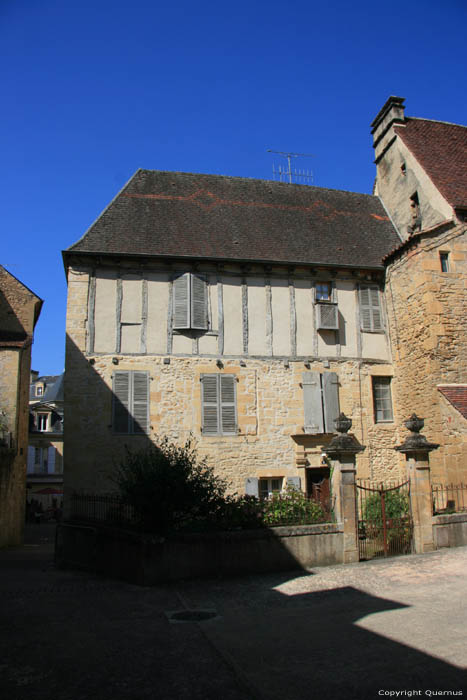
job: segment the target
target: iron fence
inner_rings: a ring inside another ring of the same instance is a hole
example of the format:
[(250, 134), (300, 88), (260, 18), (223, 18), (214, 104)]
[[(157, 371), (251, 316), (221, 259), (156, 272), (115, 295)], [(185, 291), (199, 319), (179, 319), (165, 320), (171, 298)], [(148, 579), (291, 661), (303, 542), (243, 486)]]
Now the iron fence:
[(467, 484), (462, 483), (456, 484), (432, 484), (433, 508), (433, 514), (444, 514), (462, 512), (467, 511)]
[(113, 494), (87, 494), (74, 493), (71, 497), (71, 519), (83, 521), (90, 521), (118, 525), (128, 525), (134, 527), (138, 525), (138, 520), (131, 505), (123, 503), (117, 495)]

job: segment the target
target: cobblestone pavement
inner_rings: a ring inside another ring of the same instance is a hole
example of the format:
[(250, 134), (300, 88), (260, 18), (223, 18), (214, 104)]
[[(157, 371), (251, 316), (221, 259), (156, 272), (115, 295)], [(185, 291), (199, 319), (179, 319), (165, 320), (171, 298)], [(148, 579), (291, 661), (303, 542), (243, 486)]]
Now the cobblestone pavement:
[[(412, 697), (441, 690), (467, 694), (465, 671), (467, 660), (465, 585), (467, 568), (467, 548), (444, 550), (426, 555), (270, 575), (180, 583), (166, 587), (143, 588), (81, 572), (59, 571), (53, 567), (53, 526), (37, 526), (41, 529), (29, 528), (27, 546), (0, 552), (0, 697), (10, 700), (134, 700), (146, 698), (184, 700), (290, 700), (392, 697), (383, 693), (397, 690), (416, 691)], [(209, 621), (172, 624), (167, 612), (187, 608), (191, 610), (215, 609), (217, 617)]]

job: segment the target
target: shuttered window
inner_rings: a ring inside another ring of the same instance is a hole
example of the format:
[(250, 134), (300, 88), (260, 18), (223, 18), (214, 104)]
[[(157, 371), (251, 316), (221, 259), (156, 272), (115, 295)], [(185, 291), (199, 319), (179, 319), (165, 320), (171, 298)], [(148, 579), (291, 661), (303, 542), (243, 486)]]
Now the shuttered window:
[(337, 374), (333, 372), (328, 372), (321, 374), (318, 372), (304, 372), (302, 375), (302, 383), (304, 395), (304, 432), (308, 434), (335, 433), (336, 431), (334, 420), (339, 416), (338, 379)]
[(378, 285), (361, 285), (359, 289), (359, 300), (361, 323), (361, 329), (365, 331), (379, 331), (383, 329), (382, 316), (380, 302), (380, 293)]
[(207, 329), (208, 325), (207, 300), (207, 285), (206, 281), (202, 276), (192, 273), (184, 273), (176, 278), (173, 283), (173, 327), (176, 329)]
[(237, 434), (236, 389), (236, 376), (228, 374), (209, 374), (201, 376), (202, 398), (202, 433), (205, 435), (233, 435)]
[(147, 434), (149, 429), (149, 377), (147, 372), (129, 371), (116, 371), (113, 376), (113, 429), (114, 433), (131, 434)]

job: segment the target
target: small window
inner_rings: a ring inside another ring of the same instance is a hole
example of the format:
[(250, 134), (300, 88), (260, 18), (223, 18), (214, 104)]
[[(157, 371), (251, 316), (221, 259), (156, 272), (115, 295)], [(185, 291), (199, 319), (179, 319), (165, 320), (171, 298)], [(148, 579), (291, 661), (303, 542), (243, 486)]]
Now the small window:
[(37, 416), (37, 429), (40, 431), (47, 431), (48, 427), (48, 414), (39, 413)]
[(201, 376), (202, 408), (202, 433), (205, 435), (233, 435), (237, 434), (236, 394), (236, 376), (229, 374), (207, 374)]
[(372, 377), (373, 385), (374, 418), (376, 423), (393, 421), (393, 414), (391, 390), (391, 377)]
[(42, 396), (43, 394), (43, 386), (41, 385), (37, 385), (36, 388), (35, 392), (36, 396)]
[(280, 493), (282, 489), (283, 477), (277, 477), (273, 478), (259, 478), (259, 497), (263, 499), (270, 498), (272, 495)]
[(317, 282), (315, 286), (315, 296), (316, 302), (332, 301), (332, 284), (329, 282)]
[(441, 271), (444, 272), (448, 272), (450, 271), (449, 262), (449, 253), (447, 252), (442, 252), (438, 255), (440, 255), (440, 259)]

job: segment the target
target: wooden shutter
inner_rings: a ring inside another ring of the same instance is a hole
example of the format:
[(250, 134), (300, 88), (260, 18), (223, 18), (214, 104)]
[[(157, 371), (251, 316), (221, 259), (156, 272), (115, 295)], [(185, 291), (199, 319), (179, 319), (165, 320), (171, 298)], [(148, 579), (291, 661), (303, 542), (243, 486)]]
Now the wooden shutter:
[(136, 371), (132, 373), (132, 405), (131, 409), (132, 421), (132, 432), (136, 434), (148, 433), (149, 425), (149, 380), (148, 373)]
[(28, 446), (27, 468), (27, 472), (29, 473), (33, 473), (34, 471), (35, 459), (35, 448), (31, 446)]
[(218, 375), (220, 383), (220, 403), (221, 425), (221, 430), (222, 434), (234, 434), (237, 432), (236, 411), (235, 399), (236, 385), (236, 377), (233, 375)]
[(327, 372), (322, 375), (323, 398), (324, 414), (324, 428), (326, 433), (336, 433), (335, 420), (339, 415), (338, 381), (337, 373), (332, 372)]
[(173, 283), (173, 327), (177, 329), (185, 329), (190, 327), (190, 273), (185, 273), (176, 278)]
[(196, 329), (207, 329), (207, 287), (206, 280), (198, 275), (192, 274), (191, 277), (191, 320), (190, 327)]
[(129, 399), (130, 393), (130, 373), (127, 371), (115, 371), (113, 377), (113, 430), (117, 433), (129, 433), (129, 414), (130, 404)]
[(218, 399), (218, 375), (203, 375), (201, 379), (202, 383), (202, 430), (203, 434), (210, 435), (218, 434), (219, 430)]
[(245, 480), (245, 494), (247, 495), (259, 497), (259, 479), (255, 477), (250, 477)]
[(47, 466), (48, 464), (48, 473), (50, 474), (55, 472), (55, 462), (56, 450), (54, 446), (50, 446), (48, 449)]
[(318, 372), (304, 372), (302, 375), (302, 382), (304, 397), (304, 429), (305, 433), (312, 434), (323, 433), (324, 431), (322, 403), (320, 375)]
[(372, 322), (373, 330), (381, 330), (383, 326), (382, 322), (382, 318), (380, 306), (380, 296), (379, 289), (376, 285), (370, 288), (370, 300), (372, 315)]
[(382, 317), (379, 298), (379, 288), (375, 285), (361, 285), (359, 291), (360, 306), (361, 326), (362, 330), (370, 331), (373, 330), (380, 330), (383, 328), (382, 321)]

